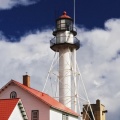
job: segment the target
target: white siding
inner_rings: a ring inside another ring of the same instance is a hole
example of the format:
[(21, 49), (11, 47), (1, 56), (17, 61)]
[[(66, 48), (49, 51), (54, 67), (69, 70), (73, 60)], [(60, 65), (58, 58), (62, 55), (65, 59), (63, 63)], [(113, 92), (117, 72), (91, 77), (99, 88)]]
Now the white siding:
[(62, 113), (56, 110), (52, 109), (50, 109), (50, 120), (62, 120)]
[(78, 118), (71, 116), (69, 116), (69, 120), (78, 120)]
[[(63, 112), (53, 109), (50, 109), (50, 120), (62, 120), (62, 116)], [(67, 120), (78, 120), (78, 118), (71, 115), (68, 115), (69, 119)]]
[(24, 120), (20, 111), (18, 105), (16, 105), (11, 115), (8, 120)]

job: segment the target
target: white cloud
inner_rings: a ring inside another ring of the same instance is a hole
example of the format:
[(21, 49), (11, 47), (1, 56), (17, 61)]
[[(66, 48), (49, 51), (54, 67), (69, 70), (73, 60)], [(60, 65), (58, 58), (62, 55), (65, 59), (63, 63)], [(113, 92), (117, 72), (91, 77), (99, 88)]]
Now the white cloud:
[[(77, 28), (78, 33), (77, 38), (80, 39), (82, 45), (80, 49), (78, 50), (77, 55), (77, 59), (81, 72), (84, 81), (88, 92), (89, 97), (92, 103), (94, 103), (96, 99), (100, 99), (103, 104), (105, 105), (109, 112), (106, 114), (108, 114), (108, 118), (106, 119), (112, 120), (112, 119), (114, 115), (115, 120), (119, 120), (119, 116), (116, 115), (117, 111), (120, 110), (119, 102), (120, 96), (120, 39), (120, 28), (120, 19), (112, 19), (105, 22), (105, 29), (102, 29), (96, 28), (92, 30), (86, 30), (79, 28)], [(26, 71), (31, 77), (31, 86), (40, 90), (42, 90), (49, 68), (51, 64), (54, 53), (49, 47), (49, 40), (53, 37), (52, 34), (52, 30), (48, 30), (44, 31), (38, 31), (35, 33), (30, 33), (22, 37), (21, 36), (20, 42), (13, 43), (9, 42), (5, 42), (8, 41), (5, 37), (6, 36), (1, 35), (0, 40), (1, 38), (0, 45), (0, 78), (1, 82), (0, 87), (1, 87), (5, 84), (11, 79), (13, 79), (17, 80), (21, 82), (22, 80), (22, 76)]]
[[(84, 80), (86, 84), (87, 89), (89, 96), (92, 101), (98, 98), (101, 99), (102, 103), (106, 106), (106, 109), (111, 112), (117, 112), (117, 110), (120, 110), (119, 102), (120, 88), (120, 41), (120, 19), (112, 19), (105, 22), (105, 29), (102, 29), (96, 28), (92, 30), (87, 30), (87, 31), (83, 29), (78, 29), (78, 37), (81, 41), (82, 45), (81, 49), (78, 52), (78, 59), (81, 70), (82, 75)], [(109, 120), (113, 120), (112, 119), (113, 114), (109, 115), (111, 114), (108, 113)], [(119, 119), (119, 116), (115, 116), (113, 117), (117, 120)]]
[(1, 10), (6, 9), (10, 9), (15, 6), (20, 5), (24, 5), (24, 6), (36, 3), (38, 0), (0, 0), (0, 8)]
[(48, 73), (44, 71), (48, 71), (49, 67), (48, 67), (51, 63), (51, 59), (53, 56), (53, 54), (49, 47), (49, 41), (52, 37), (51, 33), (52, 31), (50, 30), (45, 31), (40, 32), (38, 31), (34, 34), (30, 33), (25, 36), (21, 37), (20, 42), (10, 43), (12, 42), (7, 42), (8, 40), (4, 37), (0, 36), (2, 37), (2, 40), (0, 42), (0, 56), (1, 54), (0, 61), (0, 76), (1, 82), (0, 87), (4, 85), (2, 84), (6, 84), (6, 81), (8, 81), (11, 79), (13, 79), (22, 80), (21, 76), (27, 72), (31, 75), (32, 78), (33, 76), (33, 80), (32, 82), (33, 86), (37, 84), (34, 80), (40, 80), (37, 82), (42, 82), (39, 87), (43, 85), (43, 81), (41, 80), (44, 80), (47, 74)]

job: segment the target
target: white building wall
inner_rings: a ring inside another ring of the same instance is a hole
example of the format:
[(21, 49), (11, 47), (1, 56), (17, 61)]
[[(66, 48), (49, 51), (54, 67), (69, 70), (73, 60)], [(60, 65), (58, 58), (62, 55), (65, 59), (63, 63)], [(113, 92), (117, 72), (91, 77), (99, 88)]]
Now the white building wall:
[(77, 120), (79, 119), (73, 116), (69, 116), (69, 120)]
[(11, 115), (8, 120), (24, 120), (20, 111), (18, 105), (16, 105)]
[(34, 110), (39, 110), (39, 120), (49, 120), (49, 111), (50, 107), (41, 101), (39, 100), (35, 97), (26, 91), (19, 87), (14, 84), (9, 85), (7, 88), (5, 88), (0, 94), (0, 99), (6, 99), (10, 98), (10, 94), (13, 90), (14, 91), (17, 93), (17, 98), (20, 98), (21, 99), (27, 114), (29, 120), (31, 120), (31, 111)]
[[(63, 112), (61, 111), (56, 110), (54, 109), (50, 109), (50, 120), (63, 120), (62, 117)], [(68, 115), (69, 119), (67, 120), (78, 120), (78, 118), (71, 115)], [(64, 112), (64, 114), (65, 114), (65, 113)]]
[(54, 109), (50, 109), (50, 120), (62, 120), (62, 113), (61, 112)]

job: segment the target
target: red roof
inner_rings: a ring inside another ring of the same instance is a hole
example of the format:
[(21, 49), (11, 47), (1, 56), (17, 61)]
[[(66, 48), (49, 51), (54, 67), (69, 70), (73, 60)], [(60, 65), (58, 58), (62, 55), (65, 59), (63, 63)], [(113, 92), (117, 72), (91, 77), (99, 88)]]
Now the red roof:
[[(47, 104), (51, 107), (65, 112), (68, 113), (73, 114), (71, 115), (79, 116), (77, 113), (70, 109), (65, 106), (53, 98), (49, 96), (49, 95), (34, 89), (26, 86), (16, 81), (12, 80), (6, 85), (6, 86), (12, 83), (12, 82), (19, 86), (20, 87), (28, 92), (42, 101)], [(5, 88), (4, 86), (0, 91), (3, 91), (1, 90)]]
[(0, 120), (8, 120), (11, 114), (19, 100), (20, 99), (0, 99)]
[(68, 12), (64, 11), (62, 16), (59, 17), (62, 18), (70, 18), (71, 20), (71, 17), (67, 15), (67, 13)]

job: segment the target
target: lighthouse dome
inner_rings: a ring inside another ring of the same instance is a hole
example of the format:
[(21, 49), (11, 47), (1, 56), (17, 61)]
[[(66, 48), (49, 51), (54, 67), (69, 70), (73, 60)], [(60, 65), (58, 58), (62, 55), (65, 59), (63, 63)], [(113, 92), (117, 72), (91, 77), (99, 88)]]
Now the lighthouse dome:
[(64, 11), (62, 16), (58, 17), (61, 18), (70, 18), (71, 20), (71, 17), (67, 15), (67, 13), (68, 12)]

